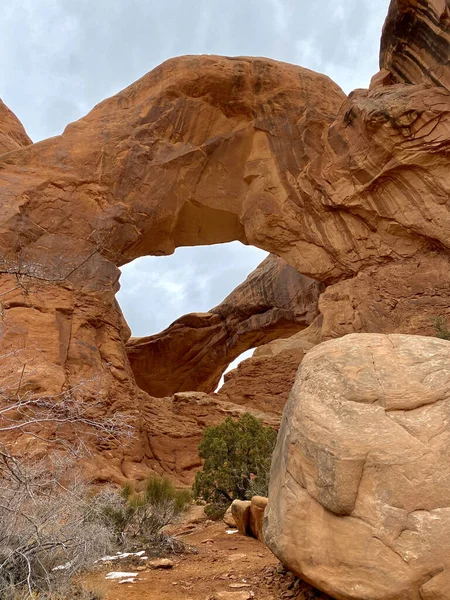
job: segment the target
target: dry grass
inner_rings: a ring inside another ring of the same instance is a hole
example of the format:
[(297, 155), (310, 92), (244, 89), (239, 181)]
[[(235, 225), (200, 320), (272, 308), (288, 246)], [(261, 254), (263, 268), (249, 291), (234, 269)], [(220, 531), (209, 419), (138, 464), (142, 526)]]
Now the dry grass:
[(87, 501), (87, 486), (77, 472), (73, 463), (66, 458), (37, 461), (33, 464), (15, 463), (10, 468), (10, 478), (3, 478), (0, 493), (0, 599), (5, 600), (32, 599), (44, 600), (69, 597), (76, 598), (75, 591), (71, 590), (71, 579), (77, 573), (91, 566), (95, 560), (112, 549), (113, 543), (112, 532), (93, 518), (96, 509)]

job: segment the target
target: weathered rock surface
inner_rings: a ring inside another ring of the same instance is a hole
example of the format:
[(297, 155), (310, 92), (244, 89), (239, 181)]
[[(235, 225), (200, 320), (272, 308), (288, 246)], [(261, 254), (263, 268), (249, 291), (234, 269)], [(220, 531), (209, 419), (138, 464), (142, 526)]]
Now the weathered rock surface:
[(237, 528), (239, 532), (243, 535), (250, 535), (250, 528), (249, 524), (250, 518), (250, 510), (251, 500), (243, 500), (235, 499), (231, 505), (231, 513), (234, 520)]
[[(142, 338), (131, 338), (127, 343), (127, 354), (138, 385), (152, 396), (163, 397), (182, 391), (201, 391), (209, 393), (215, 390), (224, 371), (231, 362), (246, 350), (278, 338), (289, 337), (294, 333), (309, 326), (318, 314), (318, 299), (325, 286), (302, 275), (280, 258), (270, 255), (218, 306), (206, 313), (185, 315), (159, 334)], [(260, 405), (259, 410), (266, 410)]]
[[(448, 258), (438, 253), (430, 255), (416, 259), (406, 259), (400, 264), (389, 264), (365, 270), (352, 279), (342, 281), (328, 288), (320, 297), (319, 308), (323, 318), (320, 336), (322, 340), (338, 337), (351, 333), (369, 332), (374, 333), (401, 333), (425, 335), (436, 335), (432, 319), (438, 315), (450, 319), (450, 285), (448, 279)], [(306, 329), (304, 335), (308, 333)]]
[[(24, 378), (43, 391), (78, 384), (81, 372), (86, 380), (101, 379), (103, 392), (111, 399), (133, 395), (134, 381), (125, 356), (123, 320), (113, 298), (118, 276), (117, 266), (144, 254), (171, 253), (176, 246), (239, 240), (275, 252), (300, 272), (329, 284), (374, 267), (403, 264), (405, 260), (427, 260), (437, 254), (448, 263), (450, 217), (445, 203), (450, 191), (447, 154), (450, 125), (450, 95), (443, 86), (400, 84), (353, 92), (348, 99), (328, 78), (298, 67), (263, 59), (206, 57), (182, 57), (168, 61), (119, 94), (101, 103), (83, 119), (68, 126), (63, 135), (2, 155), (0, 180), (2, 204), (7, 207), (0, 216), (1, 291), (5, 300), (3, 348), (21, 351), (28, 366)], [(7, 361), (16, 373), (15, 358)]]
[(263, 535), (262, 533), (264, 516), (268, 503), (268, 498), (260, 496), (253, 496), (251, 500), (250, 509), (250, 528), (253, 536), (263, 542)]
[[(118, 288), (119, 266), (141, 255), (170, 253), (179, 246), (240, 240), (278, 255), (300, 273), (329, 286), (318, 303), (323, 317), (322, 338), (378, 328), (397, 331), (404, 324), (408, 331), (424, 331), (428, 316), (444, 310), (450, 286), (449, 142), (450, 138), (450, 98), (447, 67), (443, 52), (448, 42), (448, 7), (442, 0), (392, 2), (383, 38), (382, 68), (369, 90), (357, 90), (348, 97), (329, 78), (296, 66), (260, 58), (186, 57), (169, 60), (120, 93), (96, 106), (86, 117), (68, 126), (62, 135), (32, 145), (11, 111), (0, 105), (0, 228), (0, 349), (3, 389), (20, 384), (23, 391), (49, 396), (71, 388), (86, 400), (101, 401), (109, 412), (139, 415), (142, 440), (135, 446), (110, 453), (118, 465), (137, 465), (149, 455), (147, 436), (160, 436), (158, 410), (164, 411), (164, 399), (153, 400), (137, 386), (124, 346), (131, 335), (114, 297)], [(272, 322), (280, 334), (279, 317), (262, 324), (251, 311), (235, 319), (232, 306), (227, 317), (243, 338), (268, 334)], [(195, 384), (207, 388), (218, 378), (206, 356)], [(236, 343), (222, 342), (219, 370), (242, 342), (236, 338)], [(180, 453), (148, 459), (165, 467)], [(206, 330), (214, 335), (218, 315), (213, 312)], [(203, 333), (203, 317), (195, 317), (197, 325), (187, 327)], [(181, 371), (176, 380), (193, 381)], [(163, 377), (154, 375), (163, 394)], [(169, 348), (173, 331), (165, 334)]]
[[(235, 239), (291, 255), (297, 233), (292, 234), (286, 220), (295, 223), (297, 211), (284, 187), (286, 161), (303, 168), (318, 150), (316, 136), (329, 127), (345, 96), (328, 78), (297, 67), (269, 60), (210, 57), (186, 57), (168, 61), (116, 96), (98, 105), (87, 117), (67, 127), (63, 135), (2, 156), (0, 175), (1, 202), (6, 208), (0, 215), (0, 291), (4, 305), (2, 316), (2, 352), (8, 356), (6, 368), (14, 378), (25, 368), (23, 383), (41, 393), (52, 393), (85, 380), (89, 393), (102, 393), (116, 411), (121, 403), (134, 402), (137, 392), (123, 343), (129, 334), (114, 299), (119, 273), (117, 266), (144, 254), (171, 253), (177, 245), (205, 244)], [(293, 155), (294, 140), (307, 136)], [(293, 253), (304, 256), (302, 248)], [(314, 135), (305, 135), (312, 127)]]
[(277, 415), (281, 415), (293, 385), (298, 368), (307, 351), (322, 341), (322, 317), (320, 316), (307, 328), (287, 338), (275, 340), (256, 349), (252, 357), (243, 361), (233, 370), (225, 374), (223, 385), (216, 394), (218, 398)]
[(26, 133), (22, 125), (14, 113), (0, 100), (0, 155), (10, 151), (19, 149), (33, 143)]
[(241, 500), (237, 499), (233, 501), (230, 507), (232, 516), (240, 533), (263, 541), (262, 530), (265, 509), (267, 508), (268, 499), (260, 496), (253, 496), (251, 500)]
[(231, 508), (231, 504), (226, 511), (222, 519), (225, 524), (229, 527), (236, 528), (236, 522), (232, 514)]
[(415, 600), (421, 598), (447, 598), (450, 548), (450, 342), (417, 336), (362, 334), (348, 336), (321, 344), (306, 354), (284, 414), (272, 465), (269, 498), (263, 537), (271, 549), (292, 571), (339, 600)]
[(197, 450), (205, 427), (219, 424), (228, 417), (239, 418), (245, 412), (250, 412), (265, 424), (275, 429), (279, 427), (280, 419), (278, 415), (270, 414), (221, 400), (218, 396), (197, 392), (182, 392), (166, 398), (152, 398), (143, 393), (140, 399), (139, 410), (134, 422), (137, 436), (126, 444), (116, 444), (106, 447), (87, 460), (86, 470), (94, 482), (113, 481), (121, 484), (128, 480), (142, 480), (148, 477), (150, 472), (168, 476), (181, 484), (192, 485), (196, 471), (202, 463)]
[(391, 0), (388, 17), (385, 23), (381, 42), (380, 63), (380, 68), (389, 73), (391, 82), (416, 84), (425, 82), (438, 86), (442, 86), (450, 90), (450, 6), (448, 0)]
[(254, 356), (241, 362), (235, 369), (226, 374), (224, 384), (217, 392), (217, 396), (243, 406), (249, 407), (269, 413), (281, 415), (295, 380), (295, 374), (305, 354), (304, 349), (294, 348), (295, 349), (282, 352), (274, 356)]
[(307, 351), (320, 342), (353, 333), (401, 333), (435, 336), (434, 318), (439, 315), (450, 323), (450, 287), (448, 279), (448, 259), (437, 253), (418, 259), (407, 259), (400, 264), (396, 263), (366, 269), (356, 276), (330, 286), (320, 295), (319, 304), (320, 317), (309, 327), (285, 339), (276, 340), (257, 348), (253, 356), (242, 363), (233, 371), (225, 375), (225, 383), (219, 391), (220, 396), (236, 403), (248, 405), (265, 412), (280, 413), (288, 398), (298, 367)]

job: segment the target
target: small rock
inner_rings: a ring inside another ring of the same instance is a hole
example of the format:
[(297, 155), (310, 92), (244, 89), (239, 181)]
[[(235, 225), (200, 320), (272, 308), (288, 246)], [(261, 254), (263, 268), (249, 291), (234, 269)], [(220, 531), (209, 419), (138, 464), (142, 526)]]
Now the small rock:
[(205, 521), (206, 517), (204, 510), (204, 506), (195, 505), (191, 506), (186, 516), (186, 521), (188, 525), (195, 525)]
[(174, 564), (172, 560), (164, 558), (160, 558), (162, 559), (156, 559), (148, 562), (148, 566), (152, 567), (154, 569), (169, 569), (173, 568)]
[(203, 539), (201, 543), (207, 544), (211, 544), (215, 543), (213, 539), (205, 539), (204, 541)]
[(235, 561), (243, 561), (248, 557), (244, 554), (240, 553), (238, 554), (233, 554), (228, 557), (230, 561), (234, 562)]
[(247, 591), (231, 592), (225, 591), (223, 592), (217, 592), (213, 594), (210, 598), (210, 600), (250, 600), (255, 597), (253, 591)]
[(251, 587), (251, 585), (247, 583), (232, 583), (228, 586), (231, 588), (233, 588), (238, 589)]
[(224, 522), (227, 526), (235, 528), (236, 526), (236, 522), (232, 514), (231, 510), (231, 506), (230, 506), (225, 513), (223, 519)]
[(143, 571), (147, 570), (147, 567), (145, 566), (137, 566), (136, 569), (136, 571)]

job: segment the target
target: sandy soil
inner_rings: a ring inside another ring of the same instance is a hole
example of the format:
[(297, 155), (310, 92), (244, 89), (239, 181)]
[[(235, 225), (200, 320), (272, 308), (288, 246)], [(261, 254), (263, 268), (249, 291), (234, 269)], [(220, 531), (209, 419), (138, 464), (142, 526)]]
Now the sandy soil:
[(85, 586), (102, 592), (104, 600), (207, 600), (221, 596), (218, 592), (227, 592), (233, 594), (223, 596), (227, 600), (244, 600), (245, 596), (251, 597), (250, 592), (254, 594), (255, 600), (274, 600), (280, 597), (269, 590), (266, 581), (268, 572), (273, 570), (279, 563), (269, 550), (256, 540), (235, 533), (231, 535), (226, 533), (228, 528), (222, 522), (211, 524), (198, 524), (192, 533), (180, 537), (187, 543), (195, 547), (198, 553), (172, 557), (174, 564), (173, 568), (165, 570), (148, 568), (140, 572), (134, 584), (120, 584), (116, 581), (105, 581), (105, 574), (110, 571), (134, 571), (133, 566), (124, 562), (103, 564), (100, 571), (85, 576), (83, 579)]

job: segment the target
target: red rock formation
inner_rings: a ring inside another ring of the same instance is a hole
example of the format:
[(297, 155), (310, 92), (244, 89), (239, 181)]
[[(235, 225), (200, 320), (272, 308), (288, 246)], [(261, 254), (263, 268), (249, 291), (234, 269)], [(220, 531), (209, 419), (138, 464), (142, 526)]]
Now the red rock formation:
[[(222, 374), (230, 363), (246, 350), (278, 338), (287, 337), (309, 325), (318, 313), (317, 305), (319, 294), (324, 286), (300, 274), (278, 257), (271, 255), (263, 261), (259, 267), (218, 306), (207, 313), (186, 315), (173, 323), (170, 327), (159, 334), (142, 338), (131, 338), (127, 344), (127, 354), (138, 385), (152, 396), (163, 397), (182, 391), (193, 391), (214, 392)], [(264, 410), (261, 403), (257, 408)]]
[[(441, 56), (447, 41), (446, 7), (440, 0), (392, 2), (383, 40), (382, 67), (370, 90), (357, 90), (348, 97), (328, 78), (299, 67), (257, 58), (186, 57), (170, 60), (66, 128), (62, 136), (0, 154), (0, 274), (2, 375), (8, 382), (20, 380), (24, 390), (50, 395), (72, 387), (86, 399), (100, 397), (111, 412), (142, 410), (151, 400), (137, 388), (124, 346), (130, 335), (114, 296), (118, 286), (119, 266), (141, 255), (170, 253), (178, 246), (239, 240), (275, 253), (300, 272), (329, 286), (320, 303), (323, 316), (323, 337), (375, 327), (393, 328), (403, 321), (413, 331), (424, 301), (430, 314), (438, 305), (433, 289), (446, 299), (450, 282), (450, 216), (447, 205), (450, 189), (448, 158), (450, 134), (450, 98), (445, 60)], [(12, 114), (1, 106), (0, 119), (6, 151), (29, 143)], [(216, 376), (208, 365), (199, 380), (212, 382)], [(245, 324), (245, 335), (252, 337), (261, 325)], [(243, 324), (232, 317), (236, 331)], [(434, 41), (429, 51), (424, 40)], [(399, 302), (395, 287), (402, 290)]]
[(0, 155), (4, 153), (24, 147), (33, 143), (26, 133), (22, 125), (13, 112), (0, 100)]
[(258, 539), (263, 542), (262, 530), (263, 526), (264, 513), (267, 506), (268, 500), (266, 497), (257, 496), (253, 496), (251, 500), (245, 501), (237, 499), (233, 501), (230, 507), (232, 516), (239, 532), (244, 535)]
[(448, 259), (444, 256), (432, 253), (428, 256), (418, 259), (406, 259), (401, 264), (393, 263), (364, 270), (359, 275), (328, 287), (320, 296), (319, 305), (321, 316), (313, 325), (286, 339), (274, 341), (257, 349), (252, 357), (241, 363), (236, 369), (225, 375), (225, 383), (220, 390), (219, 395), (235, 403), (247, 405), (267, 412), (280, 413), (287, 401), (298, 368), (306, 352), (319, 342), (353, 333), (400, 333), (436, 336), (434, 320), (438, 315), (450, 323), (450, 287), (448, 279)]
[(142, 393), (139, 416), (135, 421), (138, 435), (126, 445), (114, 443), (109, 447), (87, 459), (86, 469), (94, 481), (114, 481), (122, 484), (126, 479), (138, 480), (147, 478), (150, 471), (160, 474), (164, 474), (183, 484), (192, 485), (195, 473), (201, 464), (197, 449), (205, 427), (218, 424), (228, 417), (239, 418), (245, 412), (249, 412), (269, 426), (277, 429), (281, 418), (277, 415), (272, 415), (224, 401), (215, 395), (209, 395), (199, 392), (183, 392), (167, 398), (151, 398)]
[(389, 11), (383, 30), (380, 55), (380, 69), (388, 71), (390, 83), (406, 83), (410, 84), (429, 83), (435, 86), (442, 86), (450, 91), (450, 6), (448, 0), (391, 0)]
[(224, 384), (218, 391), (217, 396), (249, 408), (259, 409), (267, 413), (281, 415), (291, 389), (293, 385), (298, 368), (305, 354), (304, 350), (300, 348), (294, 348), (275, 355), (263, 356), (254, 356), (240, 363), (236, 368), (225, 375)]
[[(5, 311), (8, 327), (5, 343), (15, 348), (26, 347), (27, 361), (32, 339), (46, 338), (46, 351), (34, 353), (34, 386), (39, 380), (47, 390), (77, 383), (81, 371), (86, 378), (102, 377), (105, 391), (112, 399), (131, 377), (122, 341), (125, 333), (113, 296), (118, 274), (115, 266), (146, 253), (170, 252), (177, 245), (241, 239), (275, 252), (301, 271), (328, 283), (382, 263), (402, 263), (407, 257), (429, 257), (439, 243), (445, 261), (450, 219), (443, 203), (450, 190), (446, 156), (450, 101), (444, 88), (393, 86), (370, 92), (359, 91), (347, 99), (328, 79), (296, 67), (259, 59), (185, 58), (169, 61), (123, 92), (99, 105), (87, 117), (68, 127), (63, 135), (3, 156), (1, 174), (2, 196), (9, 209), (0, 218), (3, 291), (14, 288)], [(28, 294), (14, 284), (18, 274), (32, 289)], [(21, 329), (20, 342), (11, 335)], [(174, 115), (182, 115), (173, 128)]]
[(218, 392), (217, 397), (272, 414), (280, 415), (287, 401), (295, 379), (299, 366), (305, 355), (309, 350), (322, 341), (322, 316), (319, 316), (309, 327), (288, 338), (275, 340), (256, 349), (252, 357), (240, 363), (237, 368), (225, 374), (224, 384)]
[[(62, 135), (1, 157), (0, 185), (2, 202), (9, 208), (0, 214), (0, 287), (5, 302), (2, 348), (20, 353), (22, 363), (10, 358), (6, 367), (14, 376), (27, 364), (23, 381), (38, 391), (54, 393), (64, 387), (78, 385), (81, 379), (95, 382), (91, 392), (97, 394), (98, 387), (115, 410), (136, 397), (134, 380), (125, 354), (124, 341), (128, 334), (114, 299), (119, 272), (116, 266), (143, 254), (172, 252), (177, 245), (210, 243), (238, 239), (289, 254), (307, 257), (306, 246), (293, 244), (296, 234), (295, 208), (281, 179), (287, 179), (286, 164), (306, 166), (310, 156), (317, 154), (317, 136), (329, 126), (345, 95), (327, 78), (302, 69), (273, 61), (208, 57), (187, 57), (169, 61), (119, 94), (96, 107), (87, 117), (69, 126)], [(315, 254), (319, 246), (306, 244)], [(303, 140), (295, 151), (294, 139)]]

